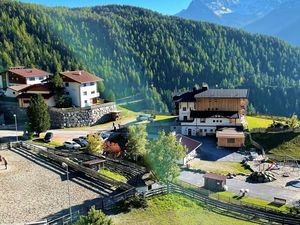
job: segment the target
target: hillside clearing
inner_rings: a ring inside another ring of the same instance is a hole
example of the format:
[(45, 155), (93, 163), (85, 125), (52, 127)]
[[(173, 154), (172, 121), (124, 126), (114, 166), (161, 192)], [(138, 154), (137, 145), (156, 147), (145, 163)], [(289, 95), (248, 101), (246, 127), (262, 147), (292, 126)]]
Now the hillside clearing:
[(204, 208), (199, 204), (192, 200), (188, 198), (178, 194), (169, 194), (151, 198), (147, 201), (149, 206), (148, 208), (144, 209), (134, 209), (128, 213), (122, 213), (117, 215), (111, 216), (113, 222), (117, 225), (133, 225), (137, 224), (158, 225), (156, 224), (165, 225), (187, 225), (196, 225), (200, 224), (205, 225), (215, 224), (230, 225), (240, 225), (255, 224), (249, 222), (240, 220), (225, 216), (214, 213)]
[(300, 132), (299, 134), (291, 132), (287, 133), (266, 133), (262, 134), (258, 133), (252, 134), (253, 139), (263, 146), (265, 150), (268, 154), (281, 155), (288, 155), (295, 158), (300, 159)]
[(254, 128), (266, 128), (270, 126), (273, 122), (273, 120), (271, 119), (261, 118), (259, 117), (247, 116), (246, 120), (247, 120), (248, 125), (248, 129), (251, 130)]

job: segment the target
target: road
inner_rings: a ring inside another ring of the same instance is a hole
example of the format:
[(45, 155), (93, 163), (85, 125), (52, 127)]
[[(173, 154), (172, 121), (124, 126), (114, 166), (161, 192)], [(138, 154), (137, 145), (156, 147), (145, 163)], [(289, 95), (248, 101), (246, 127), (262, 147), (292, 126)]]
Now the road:
[[(300, 193), (299, 189), (292, 190), (281, 187), (274, 186), (269, 183), (264, 183), (256, 184), (248, 183), (240, 179), (235, 178), (233, 179), (227, 179), (226, 183), (228, 187), (228, 191), (238, 194), (241, 189), (249, 189), (249, 196), (261, 199), (272, 202), (276, 196), (277, 197), (287, 199), (287, 202), (291, 204), (296, 201), (299, 201), (300, 197)], [(179, 179), (183, 181), (197, 186), (202, 187), (204, 184), (203, 174), (198, 173), (190, 171), (182, 171), (180, 174)]]

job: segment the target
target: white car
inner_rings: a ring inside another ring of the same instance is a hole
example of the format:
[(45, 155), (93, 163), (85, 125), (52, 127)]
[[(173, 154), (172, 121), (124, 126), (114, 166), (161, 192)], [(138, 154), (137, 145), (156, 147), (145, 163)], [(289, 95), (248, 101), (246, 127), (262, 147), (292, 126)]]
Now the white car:
[(63, 145), (65, 148), (72, 149), (80, 149), (81, 147), (79, 144), (73, 141), (65, 141)]

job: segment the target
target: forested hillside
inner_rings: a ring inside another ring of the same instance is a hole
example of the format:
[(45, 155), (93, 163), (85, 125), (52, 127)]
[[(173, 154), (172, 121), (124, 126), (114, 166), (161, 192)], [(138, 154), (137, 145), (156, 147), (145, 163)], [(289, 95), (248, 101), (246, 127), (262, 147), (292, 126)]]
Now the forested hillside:
[(250, 100), (258, 112), (289, 115), (295, 112), (300, 114), (300, 48), (294, 48), (285, 43), (273, 38), (249, 34), (241, 31), (211, 24), (191, 21), (172, 17), (163, 16), (144, 9), (122, 6), (113, 6), (78, 9), (56, 8), (51, 8), (5, 1), (0, 1), (0, 69), (15, 65), (36, 66), (54, 72), (58, 70), (63, 70), (80, 68), (88, 70), (104, 78), (106, 87), (105, 92), (107, 97), (111, 98), (128, 96), (139, 93), (145, 96), (147, 108), (165, 111), (171, 108), (172, 93), (176, 90), (181, 90), (206, 81), (211, 87), (217, 85), (224, 88), (242, 87), (251, 89)]

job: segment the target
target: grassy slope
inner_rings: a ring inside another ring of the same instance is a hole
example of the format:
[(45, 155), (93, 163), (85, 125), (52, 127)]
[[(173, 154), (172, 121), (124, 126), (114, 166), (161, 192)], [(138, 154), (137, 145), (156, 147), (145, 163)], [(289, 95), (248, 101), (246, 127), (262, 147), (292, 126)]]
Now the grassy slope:
[(296, 158), (300, 159), (300, 134), (290, 133), (269, 133), (265, 134), (254, 134), (252, 135), (253, 139), (263, 146), (265, 148), (266, 152), (270, 154), (281, 155), (289, 155)]
[(240, 173), (244, 173), (249, 174), (252, 172), (251, 171), (243, 167), (241, 163), (229, 162), (214, 162), (199, 160), (195, 161), (194, 160), (191, 164), (191, 167), (196, 169), (200, 169), (204, 171), (209, 172), (226, 175), (229, 173), (235, 173), (233, 174)]
[(252, 204), (257, 206), (264, 207), (277, 210), (280, 211), (287, 211), (291, 208), (289, 206), (285, 205), (281, 206), (277, 206), (269, 202), (263, 200), (250, 197), (244, 197), (240, 199), (239, 200), (239, 196), (233, 193), (227, 192), (218, 192), (220, 193), (216, 193), (209, 196), (212, 198), (213, 198), (217, 199), (221, 201), (234, 203), (239, 204), (239, 201), (244, 202), (242, 203)]
[(207, 210), (203, 208), (198, 204), (190, 199), (185, 197), (178, 194), (170, 194), (168, 195), (159, 196), (148, 200), (149, 207), (144, 210), (138, 209), (140, 210), (135, 209), (130, 212), (125, 214), (123, 213), (113, 216), (112, 218), (116, 225), (120, 224), (125, 225), (134, 224), (161, 225), (196, 225), (200, 224), (205, 225), (211, 224), (234, 225), (254, 224), (249, 222), (239, 220), (214, 213)]
[(127, 181), (127, 178), (122, 175), (118, 173), (103, 169), (102, 169), (98, 172), (101, 174), (111, 178), (118, 181), (125, 182)]
[(272, 119), (256, 117), (251, 116), (247, 116), (246, 121), (247, 119), (248, 125), (249, 130), (252, 130), (254, 128), (266, 128), (270, 126), (273, 122), (273, 120)]

